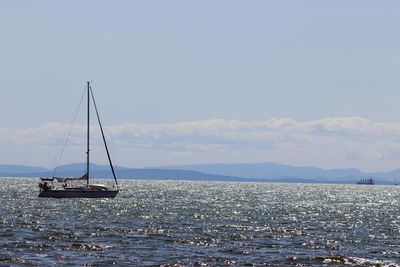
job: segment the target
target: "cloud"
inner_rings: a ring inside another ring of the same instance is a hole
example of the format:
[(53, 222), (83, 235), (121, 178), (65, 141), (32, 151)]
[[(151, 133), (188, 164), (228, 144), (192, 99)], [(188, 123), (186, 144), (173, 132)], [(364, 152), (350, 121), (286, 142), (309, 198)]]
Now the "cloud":
[[(143, 125), (127, 123), (119, 125), (105, 127), (105, 131), (109, 140), (117, 145), (124, 145), (166, 148), (183, 146), (193, 148), (207, 146), (259, 146), (273, 148), (282, 143), (290, 143), (294, 144), (323, 142), (323, 140), (331, 142), (351, 142), (358, 143), (371, 142), (398, 143), (400, 139), (400, 123), (373, 122), (367, 119), (358, 117), (349, 117), (347, 118), (327, 118), (319, 120), (300, 122), (290, 119), (271, 119), (264, 121), (246, 122), (218, 119), (201, 121)], [(59, 123), (49, 123), (40, 127), (31, 129), (0, 129), (0, 142), (18, 144), (48, 144), (58, 145), (62, 143), (70, 126)], [(74, 126), (71, 130), (70, 138), (74, 144), (80, 144), (85, 142), (86, 126)], [(93, 141), (100, 142), (101, 138), (96, 126), (92, 126), (91, 129)]]
[[(152, 153), (157, 153), (166, 157), (176, 157), (176, 160), (189, 159), (195, 164), (198, 156), (198, 161), (217, 160), (221, 158), (219, 162), (240, 161), (244, 162), (255, 161), (279, 161), (285, 163), (297, 162), (301, 164), (335, 161), (353, 161), (392, 160), (400, 158), (400, 123), (374, 122), (368, 119), (359, 117), (345, 117), (343, 118), (326, 118), (318, 120), (299, 122), (289, 118), (279, 119), (274, 118), (263, 121), (248, 122), (218, 119), (200, 121), (152, 124), (145, 125), (126, 123), (119, 125), (105, 127), (107, 138), (114, 151), (119, 150), (134, 154), (139, 152), (151, 157)], [(71, 130), (68, 125), (57, 123), (49, 123), (38, 128), (26, 129), (0, 129), (0, 146), (20, 145), (29, 146), (61, 146), (64, 142), (66, 134), (70, 131), (70, 145), (85, 145), (86, 126), (74, 126)], [(92, 126), (93, 140), (93, 145), (100, 145), (102, 141), (97, 127)]]

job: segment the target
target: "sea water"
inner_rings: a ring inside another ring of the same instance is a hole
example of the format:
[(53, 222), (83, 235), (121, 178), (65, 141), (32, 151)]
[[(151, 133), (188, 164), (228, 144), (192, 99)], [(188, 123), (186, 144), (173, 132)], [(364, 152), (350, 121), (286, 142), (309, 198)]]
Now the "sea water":
[(38, 198), (38, 179), (10, 178), (0, 178), (0, 265), (8, 266), (55, 265), (171, 265), (182, 266), (205, 265), (375, 265), (395, 265), (400, 263), (400, 187), (392, 186), (341, 185), (272, 183), (199, 182), (187, 181), (147, 181), (121, 180), (121, 193), (114, 199), (52, 199)]

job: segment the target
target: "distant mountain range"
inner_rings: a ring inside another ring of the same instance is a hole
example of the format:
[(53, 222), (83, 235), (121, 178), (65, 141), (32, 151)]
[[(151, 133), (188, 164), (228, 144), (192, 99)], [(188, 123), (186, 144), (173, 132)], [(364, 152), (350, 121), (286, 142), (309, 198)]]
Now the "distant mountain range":
[(189, 165), (175, 166), (159, 167), (162, 169), (180, 169), (202, 171), (200, 172), (222, 175), (234, 175), (240, 177), (252, 177), (250, 178), (269, 181), (284, 182), (298, 182), (321, 183), (335, 183), (352, 184), (364, 178), (373, 178), (377, 184), (393, 184), (395, 179), (400, 180), (400, 169), (387, 172), (362, 172), (358, 169), (353, 168), (345, 169), (336, 169), (326, 170), (314, 167), (299, 167), (274, 163), (257, 163), (255, 164), (205, 164)]
[[(192, 165), (168, 166), (153, 168), (139, 168), (141, 169), (114, 166), (119, 179), (133, 179), (158, 180), (173, 179), (207, 181), (232, 181), (255, 182), (290, 182), (313, 183), (330, 183), (353, 184), (363, 178), (373, 178), (377, 184), (392, 184), (397, 177), (400, 177), (400, 168), (390, 172), (382, 172), (364, 173), (357, 169), (338, 169), (326, 170), (314, 167), (298, 167), (273, 163), (260, 163), (256, 164), (206, 164)], [(47, 177), (53, 174), (52, 170), (40, 167), (35, 167), (16, 165), (0, 165), (0, 177)], [(74, 177), (82, 175), (86, 168), (86, 163), (76, 163), (67, 165), (59, 166), (54, 175), (61, 177)], [(91, 177), (104, 178), (112, 178), (112, 174), (109, 166), (90, 164)]]

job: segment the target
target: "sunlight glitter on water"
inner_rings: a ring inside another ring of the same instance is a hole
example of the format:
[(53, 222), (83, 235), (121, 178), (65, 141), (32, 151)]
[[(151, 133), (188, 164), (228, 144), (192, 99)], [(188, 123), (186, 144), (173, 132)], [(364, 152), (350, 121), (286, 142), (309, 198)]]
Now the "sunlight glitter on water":
[(0, 178), (1, 201), (0, 216), (0, 264), (41, 265), (65, 264), (72, 265), (92, 264), (103, 265), (115, 264), (158, 265), (195, 265), (199, 264), (218, 265), (272, 264), (337, 265), (394, 265), (400, 262), (400, 216), (399, 209), (400, 189), (394, 186), (370, 186), (302, 184), (168, 181), (145, 181), (123, 180), (121, 184), (123, 189), (115, 199), (38, 199), (37, 179)]

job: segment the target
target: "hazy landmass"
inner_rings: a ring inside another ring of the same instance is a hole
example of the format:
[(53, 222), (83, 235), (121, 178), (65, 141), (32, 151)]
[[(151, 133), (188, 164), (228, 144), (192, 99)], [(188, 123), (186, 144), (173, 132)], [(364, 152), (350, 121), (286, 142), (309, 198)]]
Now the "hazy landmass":
[[(314, 167), (298, 167), (273, 163), (260, 163), (256, 164), (204, 164), (194, 165), (166, 166), (154, 168), (131, 168), (116, 166), (115, 168), (118, 179), (163, 180), (173, 180), (177, 179), (184, 180), (213, 181), (232, 181), (255, 182), (280, 182), (315, 183), (330, 183), (353, 184), (363, 178), (373, 178), (377, 184), (392, 184), (397, 177), (400, 177), (400, 168), (389, 172), (382, 172), (364, 173), (357, 169), (338, 169), (326, 170)], [(55, 172), (47, 168), (16, 165), (0, 165), (0, 177), (48, 177), (54, 175), (61, 177), (76, 177), (82, 175), (85, 171), (86, 167), (86, 163), (77, 163), (58, 167)], [(104, 178), (112, 178), (112, 174), (109, 166), (90, 164), (91, 177)]]

